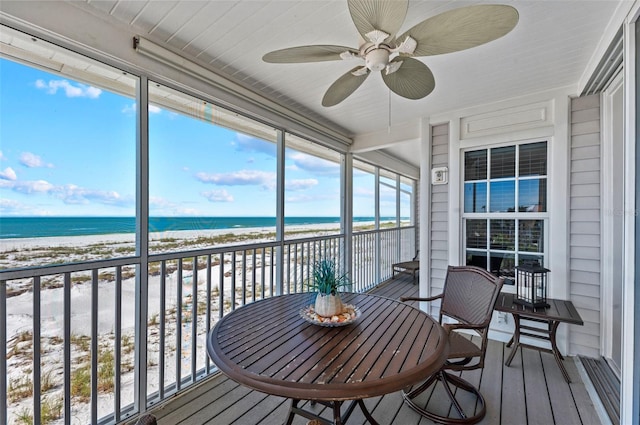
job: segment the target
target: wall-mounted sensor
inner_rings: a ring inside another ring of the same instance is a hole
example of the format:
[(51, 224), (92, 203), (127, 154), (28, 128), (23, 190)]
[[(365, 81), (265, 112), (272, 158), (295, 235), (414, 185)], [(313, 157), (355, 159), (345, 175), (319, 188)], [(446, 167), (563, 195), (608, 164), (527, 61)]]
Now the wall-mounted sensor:
[(447, 184), (448, 180), (448, 171), (447, 167), (440, 167), (436, 168), (432, 168), (432, 184), (437, 185), (443, 184)]

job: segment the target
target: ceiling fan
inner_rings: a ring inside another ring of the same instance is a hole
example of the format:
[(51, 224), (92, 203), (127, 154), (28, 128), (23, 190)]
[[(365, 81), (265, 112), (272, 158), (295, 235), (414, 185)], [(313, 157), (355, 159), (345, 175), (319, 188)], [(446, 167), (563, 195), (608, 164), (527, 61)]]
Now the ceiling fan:
[(448, 11), (427, 19), (400, 35), (396, 36), (405, 19), (409, 0), (348, 0), (350, 15), (361, 37), (359, 49), (333, 45), (309, 45), (282, 49), (265, 54), (263, 60), (270, 63), (299, 63), (357, 59), (364, 60), (364, 65), (357, 66), (337, 79), (327, 90), (321, 104), (326, 107), (337, 105), (354, 92), (373, 71), (380, 71), (385, 84), (397, 95), (410, 99), (420, 99), (431, 93), (435, 86), (434, 76), (429, 68), (414, 57), (435, 55), (463, 50), (480, 45), (499, 38), (510, 32), (518, 22), (518, 13), (515, 8), (505, 5), (474, 5)]

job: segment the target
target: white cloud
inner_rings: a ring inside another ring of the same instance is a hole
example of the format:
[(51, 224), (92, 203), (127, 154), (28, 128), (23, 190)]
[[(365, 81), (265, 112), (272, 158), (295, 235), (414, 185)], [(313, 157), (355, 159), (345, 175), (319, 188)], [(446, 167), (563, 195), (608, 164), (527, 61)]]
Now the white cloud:
[(288, 203), (306, 203), (318, 200), (314, 197), (306, 194), (297, 194), (293, 196), (287, 196), (285, 200)]
[(0, 171), (0, 179), (13, 181), (17, 180), (17, 176), (15, 172), (11, 167), (7, 167), (4, 171)]
[(314, 156), (299, 152), (288, 155), (288, 157), (294, 161), (295, 166), (299, 169), (305, 170), (312, 173), (322, 175), (334, 175), (338, 176), (340, 172), (340, 164), (333, 162)]
[(246, 185), (250, 185), (261, 186), (266, 189), (274, 189), (276, 184), (276, 173), (257, 170), (240, 170), (229, 173), (215, 173), (211, 174), (200, 172), (196, 174), (196, 178), (203, 183), (208, 183), (212, 184), (229, 186)]
[(300, 191), (310, 189), (318, 184), (318, 179), (294, 179), (290, 180), (286, 180), (285, 189), (288, 191)]
[(222, 188), (221, 190), (216, 190), (201, 192), (202, 197), (203, 196), (211, 202), (233, 202), (235, 198)]
[(124, 114), (130, 115), (135, 114), (136, 110), (136, 103), (131, 103), (133, 104), (125, 105), (121, 111)]
[(237, 151), (248, 152), (257, 152), (265, 154), (269, 156), (276, 157), (276, 143), (269, 142), (250, 136), (242, 134), (236, 134), (236, 140), (231, 144), (235, 146)]
[(0, 160), (5, 160), (7, 159), (4, 155), (2, 151), (0, 151)]
[(1, 198), (0, 199), (0, 211), (16, 210), (21, 208), (22, 204), (17, 201), (9, 199)]
[(39, 78), (35, 83), (36, 88), (45, 90), (49, 94), (56, 94), (59, 89), (63, 91), (67, 97), (73, 98), (76, 97), (97, 98), (102, 94), (102, 90), (98, 88), (81, 84), (74, 85), (66, 80), (51, 80), (47, 82)]
[(161, 197), (157, 197), (151, 196), (149, 202), (150, 210), (153, 215), (162, 216), (197, 216), (202, 215), (201, 212), (194, 208), (188, 207), (183, 204), (178, 204)]
[(119, 206), (128, 206), (135, 205), (135, 199), (123, 197), (116, 191), (106, 191), (89, 189), (78, 186), (74, 184), (69, 184), (62, 186), (58, 186), (52, 189), (50, 192), (67, 204), (88, 204), (94, 201), (101, 204)]
[(151, 207), (156, 207), (158, 208), (171, 207), (175, 205), (170, 201), (166, 200), (165, 198), (159, 197), (150, 196), (149, 201), (150, 208)]
[(41, 157), (30, 152), (23, 152), (20, 157), (19, 160), (22, 165), (29, 168), (53, 168), (53, 164), (44, 162)]
[(46, 193), (51, 191), (55, 186), (48, 182), (43, 180), (39, 180), (35, 181), (16, 181), (10, 186), (12, 190), (17, 192), (26, 194), (39, 193)]
[(29, 195), (36, 194), (47, 194), (61, 200), (67, 204), (87, 204), (95, 202), (100, 204), (125, 207), (135, 205), (135, 198), (130, 196), (124, 197), (115, 191), (108, 191), (96, 190), (84, 188), (74, 184), (70, 184), (59, 186), (54, 185), (44, 180), (28, 181), (13, 181), (0, 179), (0, 188), (8, 189), (15, 192)]

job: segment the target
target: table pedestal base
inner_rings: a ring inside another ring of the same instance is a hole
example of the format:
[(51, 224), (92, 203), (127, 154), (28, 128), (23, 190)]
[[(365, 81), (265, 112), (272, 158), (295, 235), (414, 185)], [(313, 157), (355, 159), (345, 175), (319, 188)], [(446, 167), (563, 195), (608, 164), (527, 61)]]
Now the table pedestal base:
[(362, 399), (354, 400), (350, 402), (344, 414), (341, 414), (342, 401), (330, 401), (332, 402), (319, 401), (315, 402), (332, 408), (333, 414), (333, 420), (329, 420), (307, 410), (303, 409), (297, 406), (301, 400), (297, 399), (292, 399), (292, 401), (286, 425), (291, 425), (296, 414), (312, 420), (317, 420), (326, 425), (344, 425), (357, 405), (359, 405), (368, 422), (372, 425), (379, 425), (371, 415), (364, 403)]

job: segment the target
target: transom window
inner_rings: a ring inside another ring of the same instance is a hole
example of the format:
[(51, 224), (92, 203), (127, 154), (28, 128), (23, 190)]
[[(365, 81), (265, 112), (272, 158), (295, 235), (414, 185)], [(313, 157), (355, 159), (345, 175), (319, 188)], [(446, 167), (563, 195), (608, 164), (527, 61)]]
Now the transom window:
[(544, 266), (545, 246), (545, 231), (548, 219), (547, 202), (547, 141), (506, 146), (464, 152), (464, 163), (463, 224), (466, 264), (482, 267), (499, 276), (505, 277), (506, 283), (514, 283), (516, 265), (535, 262)]

